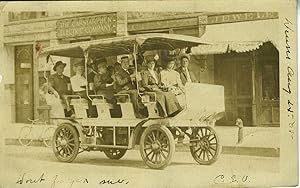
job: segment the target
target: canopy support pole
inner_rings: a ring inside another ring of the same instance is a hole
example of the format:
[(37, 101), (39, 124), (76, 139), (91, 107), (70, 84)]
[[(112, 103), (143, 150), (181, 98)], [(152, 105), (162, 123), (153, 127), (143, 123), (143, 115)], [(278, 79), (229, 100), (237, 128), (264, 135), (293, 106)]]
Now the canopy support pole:
[(92, 101), (91, 97), (89, 95), (89, 85), (87, 77), (88, 75), (87, 65), (88, 61), (88, 51), (86, 50), (84, 50), (84, 56), (85, 70), (86, 84), (86, 92), (87, 98), (91, 101)]
[(137, 62), (138, 45), (137, 43), (134, 43), (133, 49), (133, 53), (135, 68), (136, 86), (137, 84), (137, 92), (139, 96), (140, 98), (141, 96), (139, 89), (138, 73)]

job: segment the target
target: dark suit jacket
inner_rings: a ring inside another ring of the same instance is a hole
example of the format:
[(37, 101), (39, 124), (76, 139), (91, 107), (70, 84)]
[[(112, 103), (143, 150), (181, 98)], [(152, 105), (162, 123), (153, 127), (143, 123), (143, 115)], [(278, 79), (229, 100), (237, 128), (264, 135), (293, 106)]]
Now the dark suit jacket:
[(61, 98), (65, 95), (71, 94), (71, 91), (68, 90), (68, 88), (67, 84), (70, 84), (70, 78), (68, 76), (62, 75), (60, 76), (56, 73), (52, 75), (49, 78), (49, 82), (50, 86), (54, 88), (60, 96)]
[[(184, 85), (185, 85), (187, 81), (187, 77), (185, 72), (183, 68), (181, 66), (175, 70), (180, 74), (180, 77), (183, 84)], [(191, 71), (188, 69), (190, 77), (192, 82), (198, 82), (195, 76), (192, 71)]]
[(115, 73), (115, 82), (114, 89), (115, 87), (115, 92), (119, 92), (123, 90), (129, 90), (134, 89), (134, 87), (131, 80), (130, 75), (130, 74), (126, 72), (122, 67), (118, 72)]
[(95, 75), (97, 75), (93, 72), (91, 72), (87, 75), (87, 79), (88, 83), (93, 83), (94, 81)]
[(94, 84), (97, 95), (98, 94), (104, 95), (104, 97), (108, 99), (112, 99), (113, 97), (113, 88), (112, 86), (106, 87), (106, 84), (109, 84), (113, 82), (113, 80), (109, 73), (101, 74), (103, 75), (99, 74), (95, 75), (94, 80)]

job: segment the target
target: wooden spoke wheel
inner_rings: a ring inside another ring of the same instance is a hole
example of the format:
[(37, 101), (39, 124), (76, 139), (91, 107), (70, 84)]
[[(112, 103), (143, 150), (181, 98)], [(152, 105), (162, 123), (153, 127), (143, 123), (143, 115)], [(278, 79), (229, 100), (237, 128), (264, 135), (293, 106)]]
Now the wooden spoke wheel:
[(172, 156), (175, 150), (175, 144), (173, 136), (168, 128), (164, 126), (153, 125), (146, 128), (141, 137), (140, 146), (140, 151), (141, 155), (147, 166), (154, 169), (162, 169), (166, 167), (170, 164)]
[(193, 131), (190, 143), (191, 143), (190, 150), (191, 153), (194, 159), (200, 164), (208, 165), (213, 163), (216, 161), (219, 154), (220, 148), (219, 141), (217, 136), (214, 130), (210, 127), (202, 127), (198, 128), (195, 128)]
[(106, 156), (110, 159), (116, 160), (120, 159), (125, 155), (126, 151), (126, 149), (112, 148), (107, 148), (109, 149), (104, 149), (104, 152)]
[(79, 137), (77, 131), (75, 127), (69, 124), (63, 124), (59, 126), (58, 126), (54, 133), (53, 140), (53, 150), (56, 157), (59, 161), (66, 162), (71, 162), (75, 159), (78, 154), (79, 148)]

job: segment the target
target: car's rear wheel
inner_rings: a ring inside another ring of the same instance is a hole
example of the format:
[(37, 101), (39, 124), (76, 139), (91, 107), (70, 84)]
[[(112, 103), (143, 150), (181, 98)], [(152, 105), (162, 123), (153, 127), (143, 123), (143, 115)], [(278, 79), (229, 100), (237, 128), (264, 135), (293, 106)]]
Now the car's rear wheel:
[(104, 151), (103, 151), (106, 156), (110, 159), (116, 160), (120, 159), (125, 155), (126, 151), (126, 149), (112, 148), (106, 148), (108, 149), (104, 149)]

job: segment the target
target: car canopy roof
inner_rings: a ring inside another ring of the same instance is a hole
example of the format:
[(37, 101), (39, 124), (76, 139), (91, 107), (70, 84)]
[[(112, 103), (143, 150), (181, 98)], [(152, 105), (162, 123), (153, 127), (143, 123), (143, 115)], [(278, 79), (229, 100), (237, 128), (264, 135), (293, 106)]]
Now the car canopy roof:
[(102, 57), (115, 56), (123, 54), (129, 54), (133, 52), (134, 44), (138, 44), (140, 51), (155, 50), (173, 50), (177, 48), (193, 47), (204, 43), (199, 40), (201, 38), (182, 35), (170, 34), (153, 33), (151, 34), (144, 34), (127, 36), (110, 38), (87, 41), (67, 44), (63, 44), (51, 47), (45, 48), (42, 52), (51, 55), (69, 57), (80, 58), (84, 58), (84, 50), (88, 50), (89, 56), (93, 58)]

